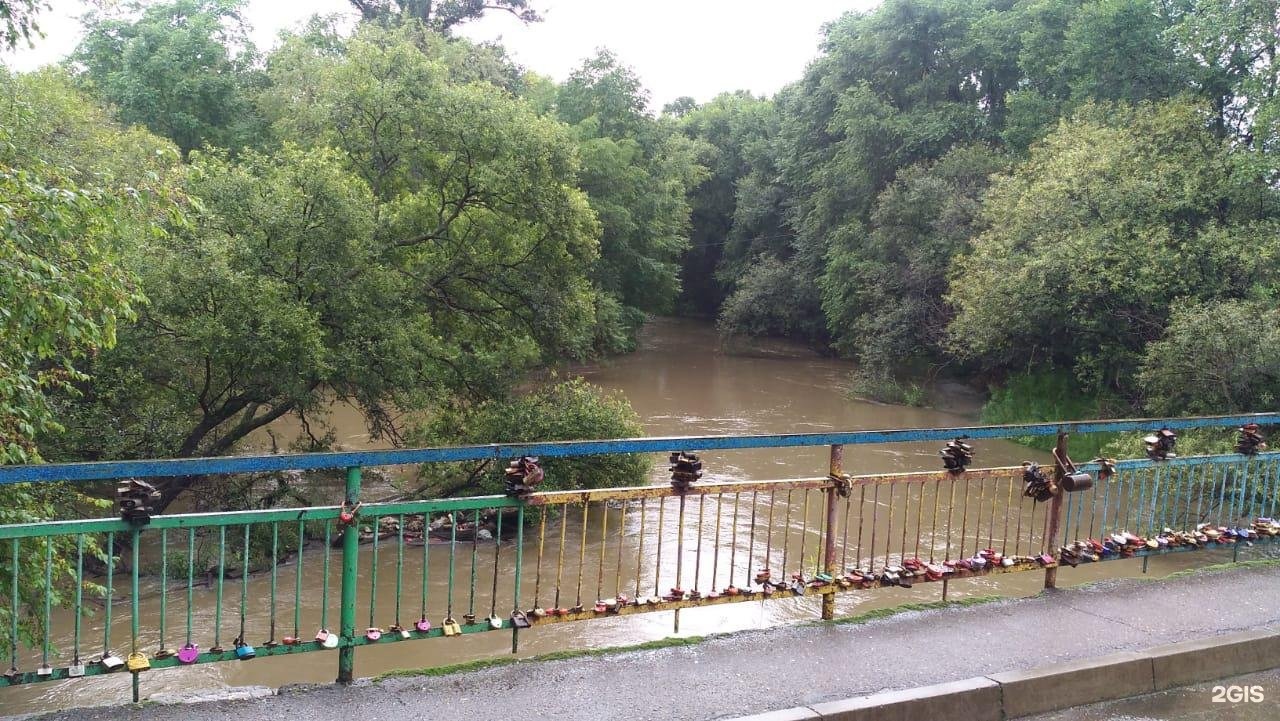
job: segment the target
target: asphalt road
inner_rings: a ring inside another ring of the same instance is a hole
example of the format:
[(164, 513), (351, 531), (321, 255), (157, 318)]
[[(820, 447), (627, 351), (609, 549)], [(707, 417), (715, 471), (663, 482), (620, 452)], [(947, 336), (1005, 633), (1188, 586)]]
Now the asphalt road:
[[(342, 687), (327, 686), (291, 689), (267, 697), (186, 705), (148, 705), (59, 712), (39, 717), (47, 720), (87, 721), (127, 719), (150, 721), (277, 719), (392, 721), (427, 718), (460, 719), (565, 719), (638, 718), (683, 721), (738, 716), (1054, 663), (1280, 624), (1280, 566), (1212, 571), (1162, 581), (1118, 580), (1047, 593), (1036, 598), (901, 614), (861, 624), (813, 624), (734, 634), (709, 639), (698, 645), (556, 661), (524, 661), (502, 667), (438, 677), (397, 678)], [(1056, 721), (1091, 721), (1125, 716), (1049, 717)], [(1278, 718), (1277, 714), (1237, 718)]]

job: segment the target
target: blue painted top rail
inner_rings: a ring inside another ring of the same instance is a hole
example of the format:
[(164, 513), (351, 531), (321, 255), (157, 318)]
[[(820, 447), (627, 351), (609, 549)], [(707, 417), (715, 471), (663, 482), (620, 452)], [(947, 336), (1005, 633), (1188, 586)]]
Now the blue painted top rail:
[(524, 456), (557, 457), (622, 453), (635, 453), (823, 446), (836, 444), (857, 445), (894, 442), (943, 441), (959, 437), (983, 439), (1054, 435), (1059, 432), (1078, 433), (1145, 431), (1166, 427), (1173, 429), (1238, 426), (1252, 422), (1267, 425), (1280, 423), (1280, 412), (1207, 417), (1081, 421), (1032, 424), (765, 435), (662, 437), (521, 444), (497, 444), (411, 449), (123, 461), (7, 466), (0, 466), (0, 485), (28, 482), (79, 481), (325, 469), (510, 458)]

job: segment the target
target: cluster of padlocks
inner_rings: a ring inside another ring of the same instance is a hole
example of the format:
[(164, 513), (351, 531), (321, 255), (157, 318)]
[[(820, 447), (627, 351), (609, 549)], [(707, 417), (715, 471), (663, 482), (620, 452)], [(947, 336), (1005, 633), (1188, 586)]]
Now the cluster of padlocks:
[(1063, 564), (1074, 566), (1082, 562), (1094, 562), (1119, 557), (1133, 557), (1139, 553), (1181, 548), (1192, 549), (1247, 542), (1264, 537), (1268, 538), (1280, 535), (1280, 524), (1270, 518), (1258, 518), (1249, 526), (1227, 527), (1204, 523), (1198, 524), (1194, 530), (1176, 530), (1166, 527), (1158, 534), (1145, 538), (1126, 531), (1122, 531), (1100, 539), (1077, 540), (1060, 548), (1060, 559)]

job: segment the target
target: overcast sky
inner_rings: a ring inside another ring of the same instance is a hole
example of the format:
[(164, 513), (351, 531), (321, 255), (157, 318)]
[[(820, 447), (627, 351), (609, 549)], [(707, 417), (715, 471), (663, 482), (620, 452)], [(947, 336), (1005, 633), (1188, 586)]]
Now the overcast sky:
[[(502, 12), (463, 27), (462, 33), (476, 40), (500, 40), (522, 66), (560, 80), (598, 47), (609, 47), (636, 70), (651, 93), (655, 109), (684, 94), (703, 102), (723, 91), (743, 89), (770, 96), (785, 84), (799, 78), (806, 64), (817, 54), (821, 26), (849, 10), (862, 10), (876, 5), (878, 0), (739, 0), (534, 0), (535, 7), (546, 17), (543, 23), (525, 26)], [(52, 0), (52, 10), (41, 15), (40, 23), (47, 36), (32, 49), (23, 48), (3, 58), (6, 65), (26, 71), (63, 58), (81, 37), (77, 18), (85, 8), (79, 0)], [(291, 27), (314, 13), (351, 13), (348, 0), (249, 0), (246, 16), (253, 28), (252, 40), (261, 48), (271, 48), (280, 29)]]

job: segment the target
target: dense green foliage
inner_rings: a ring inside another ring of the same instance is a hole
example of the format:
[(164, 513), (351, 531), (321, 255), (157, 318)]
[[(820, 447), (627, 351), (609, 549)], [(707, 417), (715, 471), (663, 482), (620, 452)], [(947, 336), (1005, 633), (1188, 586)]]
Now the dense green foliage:
[[(546, 386), (510, 399), (496, 400), (441, 410), (413, 434), (414, 441), (425, 444), (437, 444), (445, 442), (481, 443), (508, 443), (634, 437), (642, 435), (643, 429), (627, 400), (606, 395), (580, 378)], [(538, 488), (546, 490), (612, 487), (643, 484), (649, 459), (636, 455), (608, 455), (582, 458), (549, 458), (542, 461), (546, 481)], [(484, 493), (502, 493), (504, 468), (486, 463), (480, 466), (430, 464), (422, 468), (423, 491), (439, 495), (466, 489), (475, 491), (477, 482)]]
[[(798, 80), (769, 101), (728, 94), (700, 107), (672, 106), (686, 134), (711, 145), (709, 178), (694, 190), (694, 250), (684, 258), (687, 311), (718, 315), (721, 332), (792, 335), (861, 361), (860, 385), (902, 391), (901, 375), (947, 366), (952, 373), (981, 373), (995, 383), (1018, 371), (1055, 374), (1088, 399), (1101, 395), (1172, 414), (1217, 403), (1166, 402), (1148, 387), (1169, 355), (1146, 350), (1167, 335), (1174, 306), (1248, 298), (1259, 320), (1276, 304), (1280, 227), (1276, 225), (1280, 99), (1280, 4), (1273, 0), (1151, 2), (1147, 0), (888, 0), (872, 12), (849, 13), (827, 26), (821, 54)], [(1230, 393), (1231, 403), (1261, 410), (1277, 401), (1248, 381)]]

